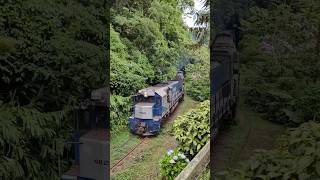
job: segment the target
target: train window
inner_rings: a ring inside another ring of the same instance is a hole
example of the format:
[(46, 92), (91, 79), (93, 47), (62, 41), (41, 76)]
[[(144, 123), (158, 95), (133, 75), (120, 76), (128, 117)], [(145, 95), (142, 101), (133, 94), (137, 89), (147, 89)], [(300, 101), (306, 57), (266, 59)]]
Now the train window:
[(137, 103), (142, 101), (142, 96), (138, 96), (137, 95), (136, 100)]
[(149, 103), (153, 102), (153, 98), (155, 97), (152, 97), (148, 96), (150, 97), (144, 98), (144, 102), (148, 102)]
[(154, 102), (154, 96), (152, 96), (144, 97), (143, 95), (139, 95), (134, 97), (134, 101), (135, 103), (144, 102), (149, 102), (150, 103)]
[(135, 103), (139, 102), (138, 97), (139, 96), (133, 96), (132, 99), (133, 102)]

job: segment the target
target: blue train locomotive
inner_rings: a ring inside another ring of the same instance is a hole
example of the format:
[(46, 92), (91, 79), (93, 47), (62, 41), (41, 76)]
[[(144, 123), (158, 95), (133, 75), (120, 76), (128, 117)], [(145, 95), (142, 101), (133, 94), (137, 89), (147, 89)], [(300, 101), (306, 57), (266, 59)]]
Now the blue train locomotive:
[(236, 110), (239, 99), (239, 61), (238, 52), (236, 46), (236, 39), (235, 35), (233, 31), (224, 31), (218, 34), (217, 34), (211, 46), (210, 57), (211, 55), (211, 68), (210, 72), (211, 88), (211, 104), (212, 102), (211, 111), (211, 137), (214, 138), (218, 131), (220, 125), (224, 120), (233, 119), (236, 113)]
[(162, 83), (143, 89), (139, 90), (137, 94), (132, 97), (132, 116), (128, 119), (129, 123), (129, 128), (133, 133), (144, 136), (155, 135), (160, 131), (160, 127), (162, 123), (174, 110), (178, 104), (184, 97), (184, 76), (182, 71), (179, 71), (176, 76), (175, 80), (173, 80)]

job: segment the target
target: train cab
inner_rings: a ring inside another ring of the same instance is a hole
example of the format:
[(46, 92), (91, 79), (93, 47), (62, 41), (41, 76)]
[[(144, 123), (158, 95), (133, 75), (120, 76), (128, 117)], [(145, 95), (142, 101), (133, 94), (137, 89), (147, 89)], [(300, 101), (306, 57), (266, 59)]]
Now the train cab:
[(74, 108), (74, 113), (73, 117), (74, 121), (74, 135), (72, 141), (67, 143), (72, 145), (73, 152), (74, 156), (72, 159), (72, 165), (70, 169), (62, 175), (62, 180), (69, 180), (73, 179), (82, 180), (92, 180), (96, 179), (107, 180), (109, 172), (108, 169), (109, 164), (108, 159), (108, 149), (108, 130), (109, 126), (108, 121), (108, 116), (109, 106), (107, 88), (102, 88), (92, 91), (91, 98), (86, 100), (82, 102), (78, 106)]
[(160, 131), (161, 119), (163, 111), (165, 111), (165, 99), (167, 95), (164, 88), (158, 87), (151, 87), (140, 90), (135, 96), (132, 97), (132, 107), (131, 109), (132, 115), (129, 119), (129, 126), (130, 130), (136, 134), (147, 136), (145, 135), (153, 135)]

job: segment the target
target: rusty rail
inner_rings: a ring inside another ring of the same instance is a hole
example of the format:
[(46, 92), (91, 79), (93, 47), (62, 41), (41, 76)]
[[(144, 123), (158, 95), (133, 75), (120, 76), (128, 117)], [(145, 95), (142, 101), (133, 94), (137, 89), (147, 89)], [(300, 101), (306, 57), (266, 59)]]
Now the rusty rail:
[(127, 157), (140, 145), (148, 138), (144, 137), (140, 140), (140, 142), (138, 143), (127, 153), (119, 160), (111, 167), (110, 171), (114, 171), (112, 170), (116, 167)]

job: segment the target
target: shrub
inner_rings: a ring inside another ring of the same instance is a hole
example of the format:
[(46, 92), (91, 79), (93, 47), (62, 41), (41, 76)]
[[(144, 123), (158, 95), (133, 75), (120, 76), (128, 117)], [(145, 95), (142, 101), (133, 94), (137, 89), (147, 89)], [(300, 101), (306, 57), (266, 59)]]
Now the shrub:
[[(52, 177), (52, 179), (57, 179), (62, 171), (66, 170), (68, 164), (63, 153), (69, 150), (65, 141), (71, 138), (71, 134), (69, 130), (69, 124), (64, 119), (68, 118), (68, 110), (53, 112), (41, 112), (35, 109), (24, 107), (15, 107), (8, 104), (1, 104), (0, 113), (0, 147), (2, 150), (0, 153), (0, 179), (47, 179), (48, 177)], [(60, 167), (60, 173), (58, 167)]]
[(208, 100), (210, 95), (210, 83), (209, 79), (210, 69), (209, 52), (207, 47), (203, 47), (197, 51), (196, 50), (194, 60), (195, 58), (195, 62), (186, 66), (186, 78), (185, 80), (186, 84), (187, 94), (191, 96), (194, 100), (201, 101)]
[(270, 151), (260, 151), (249, 161), (245, 162), (241, 168), (236, 170), (228, 171), (217, 174), (220, 179), (284, 179), (320, 179), (320, 146), (319, 142), (320, 138), (320, 124), (311, 121), (301, 125), (300, 127), (288, 130), (284, 136), (280, 140), (280, 145), (277, 149)]
[(178, 151), (178, 149), (174, 150), (169, 150), (165, 156), (160, 161), (160, 171), (161, 175), (165, 177), (169, 180), (172, 180), (179, 175), (181, 171), (185, 168), (190, 161), (189, 160), (184, 154)]
[(45, 0), (41, 1), (31, 0), (0, 1), (0, 72), (1, 76), (0, 83), (1, 90), (0, 99), (0, 179), (60, 179), (62, 173), (68, 169), (70, 148), (66, 143), (72, 136), (71, 131), (72, 122), (71, 113), (67, 110), (90, 96), (91, 91), (106, 85), (109, 74), (107, 69), (106, 54), (109, 38), (105, 35), (108, 16), (102, 1), (77, 1)]
[(206, 143), (210, 137), (210, 118), (209, 120), (210, 112), (210, 103), (208, 100), (203, 102), (195, 109), (190, 111), (184, 115), (178, 117), (175, 121), (173, 126), (174, 132), (174, 136), (179, 143), (179, 149), (189, 155), (194, 156)]
[(297, 110), (298, 108), (301, 114), (304, 119), (310, 119), (315, 121), (319, 121), (320, 119), (320, 110), (319, 112), (320, 106), (320, 86), (318, 85), (319, 86), (310, 87), (306, 88), (303, 95), (298, 99), (297, 104)]
[[(312, 108), (317, 110), (317, 98), (317, 94), (316, 90), (310, 91), (308, 86), (317, 84), (319, 73), (319, 54), (314, 41), (306, 39), (313, 39), (308, 34), (312, 33), (312, 27), (318, 27), (317, 23), (310, 21), (310, 14), (319, 16), (319, 8), (311, 13), (306, 13), (308, 8), (315, 5), (307, 1), (299, 1), (299, 7), (294, 1), (290, 2), (275, 4), (266, 9), (255, 5), (247, 11), (248, 17), (244, 18), (242, 23), (243, 35), (241, 39), (240, 46), (241, 78), (243, 85), (241, 89), (250, 87), (253, 90), (245, 96), (249, 103), (256, 111), (265, 113), (269, 120), (292, 125), (296, 125), (309, 120), (319, 120), (319, 115)], [(288, 111), (290, 115), (295, 113), (304, 116), (298, 121), (294, 118), (288, 118)], [(298, 31), (299, 27), (310, 27), (304, 32)], [(280, 94), (286, 94), (292, 97), (293, 101), (286, 97)], [(281, 112), (281, 108), (286, 110)], [(303, 91), (307, 88), (307, 92)], [(274, 23), (267, 23), (272, 21)], [(294, 113), (289, 111), (295, 111)]]
[(111, 127), (112, 133), (116, 133), (121, 129), (127, 126), (127, 120), (130, 115), (130, 97), (125, 97), (117, 95), (113, 95), (110, 97), (111, 103), (110, 102), (111, 107), (110, 116)]

